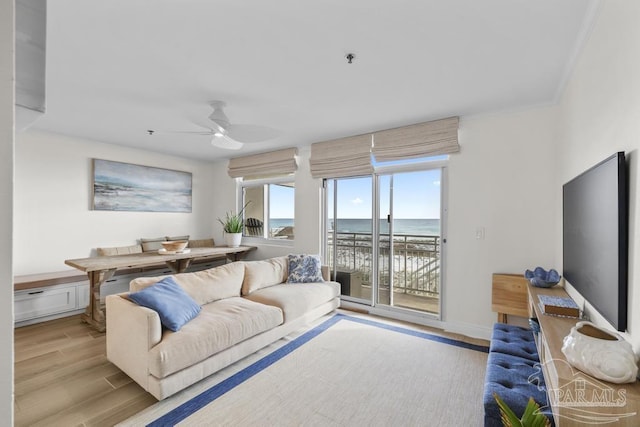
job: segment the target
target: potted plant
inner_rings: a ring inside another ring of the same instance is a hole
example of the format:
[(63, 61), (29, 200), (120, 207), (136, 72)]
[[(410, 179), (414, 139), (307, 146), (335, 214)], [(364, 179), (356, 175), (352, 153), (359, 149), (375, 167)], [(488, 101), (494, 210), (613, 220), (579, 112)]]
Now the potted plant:
[(244, 223), (243, 218), (243, 213), (248, 203), (239, 211), (235, 214), (231, 211), (227, 212), (224, 219), (218, 218), (218, 221), (222, 224), (225, 235), (225, 241), (228, 247), (240, 247)]

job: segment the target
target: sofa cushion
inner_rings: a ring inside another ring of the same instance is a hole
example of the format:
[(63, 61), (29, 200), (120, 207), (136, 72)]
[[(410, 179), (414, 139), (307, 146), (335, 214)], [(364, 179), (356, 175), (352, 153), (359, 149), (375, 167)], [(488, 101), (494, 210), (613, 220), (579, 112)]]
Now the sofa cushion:
[(160, 318), (162, 325), (172, 331), (178, 331), (188, 322), (197, 316), (201, 310), (200, 306), (174, 281), (172, 277), (167, 277), (159, 282), (140, 291), (129, 294), (128, 298), (139, 305), (149, 308), (157, 312)]
[(340, 284), (336, 282), (324, 282), (320, 283), (288, 283), (267, 287), (253, 292), (245, 297), (246, 298), (259, 303), (275, 306), (280, 308), (284, 313), (284, 321), (288, 322), (297, 318), (312, 309), (339, 296), (340, 292)]
[(532, 330), (517, 326), (500, 323), (496, 323), (493, 329), (490, 347), (490, 352), (501, 353), (521, 357), (529, 360), (536, 361), (540, 360), (538, 354)]
[[(203, 305), (218, 300), (235, 296), (239, 296), (244, 276), (244, 267), (242, 263), (230, 263), (224, 265), (205, 270), (189, 273), (182, 273), (172, 276), (178, 285), (182, 287), (188, 295), (192, 297), (198, 304)], [(143, 277), (134, 279), (130, 283), (130, 291), (137, 291), (153, 284), (167, 276), (161, 276), (159, 277)]]
[(157, 378), (163, 378), (171, 374), (195, 364), (246, 339), (273, 328), (283, 323), (282, 311), (276, 307), (256, 303), (240, 297), (234, 297), (213, 302), (203, 306), (200, 315), (187, 324), (178, 332), (164, 331), (161, 342), (149, 351), (149, 372)]
[(500, 411), (493, 395), (495, 393), (502, 398), (518, 417), (521, 417), (530, 397), (534, 398), (544, 412), (548, 411), (546, 387), (544, 381), (539, 362), (515, 356), (500, 353), (490, 352), (488, 357), (483, 400), (485, 415), (485, 426), (502, 426)]
[(291, 254), (288, 257), (288, 273), (287, 283), (306, 283), (323, 282), (320, 257), (317, 255)]
[(248, 295), (257, 290), (282, 283), (286, 281), (288, 274), (288, 258), (285, 256), (265, 260), (244, 262), (245, 270), (244, 281), (242, 287), (242, 295)]

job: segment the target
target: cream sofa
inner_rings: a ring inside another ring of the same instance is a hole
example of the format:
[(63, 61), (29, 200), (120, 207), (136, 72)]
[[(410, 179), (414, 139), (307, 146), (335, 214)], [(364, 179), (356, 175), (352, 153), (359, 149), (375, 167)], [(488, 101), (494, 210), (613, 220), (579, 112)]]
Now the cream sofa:
[[(201, 271), (174, 275), (175, 282), (202, 307), (200, 313), (177, 332), (162, 328), (158, 312), (136, 304), (127, 298), (128, 293), (106, 296), (107, 337), (107, 358), (160, 401), (302, 327), (308, 323), (336, 309), (339, 305), (340, 285), (330, 281), (311, 283), (286, 283), (288, 276), (288, 258), (284, 256), (260, 261), (237, 262)], [(134, 279), (130, 285), (130, 292), (138, 291), (157, 282), (166, 276)], [(327, 270), (323, 267), (323, 277), (327, 280)]]

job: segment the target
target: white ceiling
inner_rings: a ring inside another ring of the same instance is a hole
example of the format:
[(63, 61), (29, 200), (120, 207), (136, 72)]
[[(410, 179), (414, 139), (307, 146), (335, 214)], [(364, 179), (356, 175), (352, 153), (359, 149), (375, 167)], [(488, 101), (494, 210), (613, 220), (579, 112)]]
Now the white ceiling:
[[(271, 0), (112, 0), (106, 1), (60, 0), (47, 2), (47, 112), (33, 128), (203, 160), (214, 160), (290, 146), (295, 146), (456, 115), (462, 116), (555, 103), (597, 11), (597, 0)], [(208, 136), (163, 133), (167, 131), (203, 130), (193, 122), (205, 122), (210, 112), (208, 101), (217, 99), (227, 101), (226, 112), (232, 123), (262, 125), (280, 129), (282, 135), (271, 141), (246, 145), (238, 152), (213, 147)], [(352, 51), (357, 56), (351, 65), (344, 56)], [(146, 134), (148, 129), (157, 130), (153, 136)]]

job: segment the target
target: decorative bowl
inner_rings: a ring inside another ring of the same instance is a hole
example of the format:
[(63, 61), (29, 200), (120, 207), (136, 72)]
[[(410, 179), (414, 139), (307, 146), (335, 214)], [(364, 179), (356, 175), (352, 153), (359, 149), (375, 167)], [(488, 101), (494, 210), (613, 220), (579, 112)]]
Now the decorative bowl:
[(186, 247), (188, 243), (188, 241), (163, 241), (161, 243), (166, 252), (179, 252), (183, 251)]
[(619, 334), (607, 331), (588, 321), (582, 321), (577, 323), (563, 340), (562, 351), (571, 365), (601, 380), (619, 384), (635, 382), (638, 371), (637, 363), (638, 358), (635, 354), (631, 345), (622, 338)]
[(554, 286), (559, 282), (561, 277), (556, 270), (552, 269), (551, 268), (548, 272), (541, 267), (536, 267), (534, 271), (528, 270), (525, 271), (524, 276), (534, 286), (544, 288), (548, 288)]

